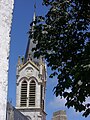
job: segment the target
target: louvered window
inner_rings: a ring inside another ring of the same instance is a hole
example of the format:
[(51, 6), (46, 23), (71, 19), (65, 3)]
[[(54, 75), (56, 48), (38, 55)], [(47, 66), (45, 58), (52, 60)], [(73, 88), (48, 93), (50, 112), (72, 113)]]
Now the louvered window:
[(29, 105), (30, 107), (35, 106), (35, 94), (36, 88), (36, 84), (34, 80), (32, 80), (29, 85)]
[(20, 102), (21, 106), (22, 107), (26, 107), (27, 105), (27, 82), (25, 81), (23, 81), (21, 85), (21, 104)]

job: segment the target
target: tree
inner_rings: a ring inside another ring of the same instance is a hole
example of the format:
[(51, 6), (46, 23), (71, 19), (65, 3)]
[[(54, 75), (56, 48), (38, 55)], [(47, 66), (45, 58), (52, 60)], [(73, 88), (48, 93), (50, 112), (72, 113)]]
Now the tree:
[(39, 57), (41, 54), (46, 59), (48, 64), (51, 68), (53, 73), (49, 76), (52, 78), (53, 76), (57, 76), (58, 82), (57, 86), (55, 86), (54, 91), (55, 95), (58, 96), (64, 97), (67, 101), (65, 105), (69, 108), (70, 107), (74, 107), (76, 111), (82, 112), (83, 110), (83, 116), (87, 117), (90, 113), (90, 103), (86, 103), (86, 98), (90, 97), (90, 1), (88, 0), (43, 0), (44, 5), (46, 5), (49, 9), (45, 17), (39, 16), (37, 17), (36, 21), (33, 21), (37, 24), (34, 28), (33, 35), (30, 30), (30, 38), (34, 37), (34, 43), (36, 43), (36, 48), (33, 48), (35, 57)]

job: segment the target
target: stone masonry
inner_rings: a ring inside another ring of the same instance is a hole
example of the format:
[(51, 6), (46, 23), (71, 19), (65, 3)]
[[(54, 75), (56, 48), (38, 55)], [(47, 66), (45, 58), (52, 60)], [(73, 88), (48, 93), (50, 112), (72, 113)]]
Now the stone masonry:
[(7, 106), (7, 110), (6, 114), (7, 112), (6, 119), (7, 120), (28, 120), (28, 118), (21, 113), (21, 112), (16, 109), (15, 110), (15, 106), (14, 108), (8, 101)]
[(0, 0), (0, 120), (6, 120), (6, 113), (7, 97), (8, 81), (8, 74), (9, 58), (10, 42), (10, 34), (11, 28), (12, 18), (12, 14), (13, 10), (14, 0)]
[(53, 117), (52, 120), (67, 120), (67, 118), (66, 111), (62, 110), (58, 110), (60, 111), (57, 111), (53, 113)]

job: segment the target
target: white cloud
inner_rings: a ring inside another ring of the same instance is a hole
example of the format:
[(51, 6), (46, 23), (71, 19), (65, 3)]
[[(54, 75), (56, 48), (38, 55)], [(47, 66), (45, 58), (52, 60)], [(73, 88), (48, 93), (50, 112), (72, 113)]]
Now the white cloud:
[[(72, 107), (68, 109), (65, 105), (66, 101), (63, 97), (62, 99), (59, 97), (55, 97), (55, 95), (49, 103), (48, 106), (49, 109), (50, 107), (49, 112), (50, 110), (54, 112), (60, 110), (65, 110), (68, 118), (68, 120), (75, 120), (76, 117), (78, 120), (84, 120), (84, 117), (82, 117), (82, 113), (84, 112), (79, 113), (81, 112), (76, 112), (74, 108)], [(90, 102), (90, 98), (88, 98), (87, 101)], [(88, 118), (87, 120), (89, 120)]]
[(54, 95), (54, 99), (53, 97), (52, 101), (50, 101), (49, 106), (54, 109), (59, 109), (57, 108), (64, 109), (65, 107), (65, 103), (66, 101), (63, 97), (62, 99), (59, 97), (55, 97)]

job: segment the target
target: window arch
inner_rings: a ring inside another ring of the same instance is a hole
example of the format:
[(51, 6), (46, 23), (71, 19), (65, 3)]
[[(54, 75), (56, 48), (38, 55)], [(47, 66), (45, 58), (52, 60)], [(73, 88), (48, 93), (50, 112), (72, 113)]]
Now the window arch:
[(36, 84), (34, 80), (32, 80), (29, 85), (29, 107), (35, 106), (35, 98), (36, 88)]
[(21, 84), (21, 99), (20, 106), (22, 107), (26, 107), (27, 105), (27, 81), (24, 80)]

